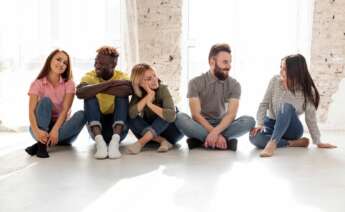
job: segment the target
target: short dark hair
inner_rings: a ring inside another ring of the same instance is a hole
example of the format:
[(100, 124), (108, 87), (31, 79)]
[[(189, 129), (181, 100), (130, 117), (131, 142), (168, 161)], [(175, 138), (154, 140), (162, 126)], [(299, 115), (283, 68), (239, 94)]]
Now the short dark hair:
[(98, 50), (97, 48), (97, 53), (99, 54), (108, 55), (116, 59), (118, 58), (119, 54), (116, 48), (109, 46), (104, 46), (100, 47)]
[(229, 45), (225, 43), (218, 43), (220, 44), (216, 44), (212, 46), (209, 53), (209, 58), (208, 56), (209, 62), (213, 56), (214, 57), (218, 55), (218, 53), (223, 52), (229, 52), (227, 53), (231, 54), (231, 49)]

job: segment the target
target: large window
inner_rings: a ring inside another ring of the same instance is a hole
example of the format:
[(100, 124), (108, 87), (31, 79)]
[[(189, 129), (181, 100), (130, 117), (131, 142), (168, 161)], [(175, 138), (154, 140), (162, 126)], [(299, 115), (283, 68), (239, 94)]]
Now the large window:
[[(0, 7), (0, 106), (0, 119), (5, 125), (15, 126), (28, 125), (28, 119), (23, 120), (23, 117), (27, 118), (27, 91), (31, 81), (35, 78), (42, 67), (45, 59), (52, 50), (56, 48), (60, 48), (65, 50), (71, 55), (72, 66), (75, 82), (78, 83), (82, 74), (93, 68), (95, 54), (96, 49), (103, 45), (110, 45), (120, 48), (120, 55), (119, 67), (121, 68), (125, 60), (124, 55), (126, 54), (121, 54), (122, 41), (121, 30), (122, 8), (123, 0), (8, 0), (1, 0)], [(80, 102), (76, 101), (73, 107), (80, 107)], [(17, 114), (18, 118), (13, 118), (13, 114)]]
[(93, 62), (95, 51), (100, 45), (109, 44), (120, 47), (121, 29), (120, 0), (101, 0), (97, 1), (93, 0), (60, 0), (56, 1), (50, 0), (24, 0), (18, 1), (6, 0), (2, 0), (0, 17), (1, 26), (0, 49), (1, 47), (0, 60), (3, 65), (3, 69), (7, 68), (13, 71), (28, 71), (32, 70), (36, 71), (41, 68), (42, 62), (50, 51), (55, 48), (60, 48), (64, 49), (70, 53), (75, 69), (83, 69), (88, 68)]
[[(262, 98), (269, 80), (275, 74), (279, 74), (280, 59), (286, 55), (299, 52), (303, 54), (309, 59), (311, 38), (313, 1), (309, 0), (264, 0), (260, 1), (246, 0), (219, 0), (205, 1), (190, 0), (185, 1), (184, 20), (184, 51), (184, 71), (186, 79), (190, 79), (204, 72), (208, 71), (208, 55), (210, 47), (215, 43), (224, 42), (229, 43), (232, 48), (233, 63), (230, 75), (236, 78), (242, 84), (242, 95), (241, 100), (240, 113), (255, 115), (258, 105)], [(182, 82), (183, 95), (185, 96), (187, 81)]]

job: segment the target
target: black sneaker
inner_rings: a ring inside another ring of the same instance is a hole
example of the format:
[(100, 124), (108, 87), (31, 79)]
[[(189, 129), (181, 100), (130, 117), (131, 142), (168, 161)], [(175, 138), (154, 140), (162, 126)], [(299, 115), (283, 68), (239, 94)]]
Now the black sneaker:
[(31, 156), (33, 156), (37, 154), (38, 146), (38, 145), (36, 142), (35, 144), (26, 148), (25, 151)]
[(48, 158), (49, 156), (48, 152), (47, 151), (47, 146), (44, 144), (40, 142), (36, 143), (38, 144), (38, 148), (37, 151), (36, 156), (40, 158)]
[(55, 145), (60, 146), (72, 146), (72, 144), (67, 142), (59, 142)]
[(238, 141), (237, 139), (229, 139), (231, 140), (227, 140), (227, 149), (234, 151), (238, 150), (237, 149), (237, 145)]
[(203, 142), (195, 138), (188, 138), (186, 141), (188, 145), (188, 148), (191, 149), (197, 148), (202, 146), (203, 143), (201, 143)]

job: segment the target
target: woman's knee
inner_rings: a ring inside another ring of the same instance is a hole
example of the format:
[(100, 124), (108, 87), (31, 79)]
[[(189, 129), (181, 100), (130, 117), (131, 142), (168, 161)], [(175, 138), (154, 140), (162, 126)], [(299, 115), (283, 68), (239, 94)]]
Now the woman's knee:
[(80, 124), (83, 125), (86, 123), (86, 116), (84, 111), (82, 110), (80, 110), (76, 112), (75, 113), (74, 115)]
[(265, 147), (267, 143), (268, 142), (264, 140), (259, 138), (259, 135), (255, 135), (257, 136), (250, 136), (249, 139), (252, 144), (256, 147), (260, 149), (266, 148)]
[(39, 100), (38, 104), (41, 108), (42, 106), (45, 107), (52, 108), (53, 103), (52, 102), (50, 98), (48, 97), (43, 97)]

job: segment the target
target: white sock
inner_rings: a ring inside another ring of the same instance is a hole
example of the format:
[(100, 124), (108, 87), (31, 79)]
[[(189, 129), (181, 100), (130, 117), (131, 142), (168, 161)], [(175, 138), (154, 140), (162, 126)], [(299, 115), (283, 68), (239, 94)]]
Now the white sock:
[(97, 135), (96, 137), (95, 135), (96, 149), (96, 154), (95, 152), (94, 157), (98, 159), (102, 159), (106, 158), (108, 153), (107, 152), (107, 146), (104, 140), (102, 135)]
[(109, 158), (114, 159), (116, 159), (121, 157), (121, 154), (119, 150), (120, 136), (117, 134), (113, 134), (112, 138), (109, 144), (108, 150), (108, 154)]

